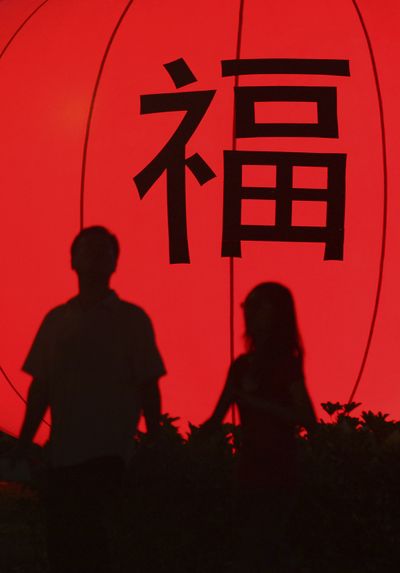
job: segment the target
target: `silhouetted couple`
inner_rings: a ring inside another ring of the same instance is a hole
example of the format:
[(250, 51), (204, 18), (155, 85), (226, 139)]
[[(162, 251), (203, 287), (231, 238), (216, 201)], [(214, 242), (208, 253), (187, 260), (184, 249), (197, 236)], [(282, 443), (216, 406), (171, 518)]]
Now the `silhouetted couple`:
[[(22, 369), (33, 376), (18, 446), (22, 456), (28, 451), (46, 410), (50, 407), (52, 422), (49, 444), (50, 462), (45, 499), (48, 554), (52, 573), (107, 573), (111, 570), (106, 528), (107, 500), (115, 500), (121, 490), (122, 481), (140, 414), (144, 414), (148, 433), (156, 440), (160, 424), (161, 403), (158, 380), (166, 371), (157, 347), (150, 319), (142, 309), (119, 298), (108, 286), (118, 260), (119, 246), (116, 237), (100, 226), (85, 228), (74, 240), (71, 249), (71, 265), (78, 275), (79, 294), (66, 303), (53, 309), (44, 319)], [(265, 570), (264, 563), (273, 563), (278, 551), (279, 540), (296, 484), (295, 443), (295, 426), (313, 428), (315, 416), (304, 382), (302, 362), (303, 356), (292, 297), (286, 288), (276, 283), (263, 283), (250, 292), (243, 306), (248, 350), (232, 363), (224, 389), (213, 414), (203, 427), (210, 431), (222, 422), (230, 406), (235, 402), (239, 409), (243, 438), (235, 483), (236, 517), (241, 526), (238, 532), (238, 567), (248, 571)]]

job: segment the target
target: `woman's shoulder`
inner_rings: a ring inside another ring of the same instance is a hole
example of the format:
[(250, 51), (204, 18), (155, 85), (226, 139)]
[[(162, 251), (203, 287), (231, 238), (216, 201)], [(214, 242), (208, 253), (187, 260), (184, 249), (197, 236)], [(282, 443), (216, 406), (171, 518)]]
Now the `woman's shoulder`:
[(242, 378), (244, 374), (248, 371), (251, 365), (251, 356), (245, 353), (238, 356), (232, 361), (229, 372), (229, 376), (233, 382), (238, 380)]
[(294, 372), (298, 373), (302, 373), (303, 371), (303, 359), (302, 355), (296, 353), (291, 356), (289, 361), (290, 365)]
[(246, 369), (250, 366), (252, 362), (252, 358), (251, 354), (247, 353), (243, 353), (236, 357), (233, 361), (231, 367), (235, 370), (239, 370)]

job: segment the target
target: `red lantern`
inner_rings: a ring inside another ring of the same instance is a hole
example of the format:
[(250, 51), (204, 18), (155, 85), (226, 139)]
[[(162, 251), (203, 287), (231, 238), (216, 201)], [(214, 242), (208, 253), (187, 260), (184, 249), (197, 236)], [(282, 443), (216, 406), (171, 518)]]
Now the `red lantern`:
[[(355, 394), (364, 407), (400, 414), (400, 397), (395, 383), (400, 374), (397, 350), (399, 273), (396, 265), (400, 252), (398, 224), (399, 85), (394, 66), (399, 56), (398, 29), (400, 9), (396, 0), (387, 0), (384, 11), (378, 0), (293, 1), (269, 2), (253, 0), (189, 3), (179, 0), (164, 2), (96, 2), (2, 1), (0, 8), (2, 238), (3, 252), (1, 426), (17, 433), (24, 407), (5, 377), (25, 396), (29, 380), (19, 369), (44, 313), (73, 295), (77, 287), (69, 267), (69, 244), (81, 225), (103, 224), (118, 235), (123, 250), (113, 286), (122, 297), (142, 305), (151, 316), (169, 373), (163, 386), (164, 410), (198, 424), (211, 412), (233, 354), (241, 352), (243, 330), (239, 304), (254, 284), (271, 279), (288, 285), (294, 293), (305, 346), (307, 383), (316, 405), (325, 400), (346, 401)], [(176, 147), (144, 183), (138, 177), (170, 140), (190, 108), (199, 111), (192, 94), (208, 93), (209, 100), (183, 147)], [(332, 210), (330, 201), (341, 193), (344, 236), (340, 237), (340, 203)], [(333, 239), (314, 230), (329, 227), (334, 213)], [(149, 94), (170, 94), (165, 100), (150, 100)], [(277, 188), (286, 192), (280, 204), (274, 197)]]

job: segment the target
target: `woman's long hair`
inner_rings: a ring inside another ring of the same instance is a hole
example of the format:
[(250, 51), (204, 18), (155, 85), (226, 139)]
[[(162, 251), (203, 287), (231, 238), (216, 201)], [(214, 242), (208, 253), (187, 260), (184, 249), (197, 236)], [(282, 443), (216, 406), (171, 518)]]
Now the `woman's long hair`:
[(284, 358), (297, 357), (302, 361), (304, 352), (297, 323), (294, 301), (290, 290), (279, 283), (271, 282), (266, 282), (258, 285), (249, 293), (242, 305), (244, 313), (245, 325), (245, 336), (248, 351), (257, 355), (261, 358)]

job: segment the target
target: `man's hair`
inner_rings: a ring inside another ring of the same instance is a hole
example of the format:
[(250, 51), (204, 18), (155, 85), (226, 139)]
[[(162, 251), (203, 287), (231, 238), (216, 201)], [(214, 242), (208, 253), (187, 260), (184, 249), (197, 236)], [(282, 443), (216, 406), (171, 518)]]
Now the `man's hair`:
[(71, 257), (74, 257), (79, 249), (81, 242), (86, 239), (92, 237), (101, 237), (108, 241), (114, 253), (116, 261), (118, 259), (119, 253), (119, 244), (118, 239), (103, 226), (93, 226), (82, 229), (72, 242), (71, 249)]

